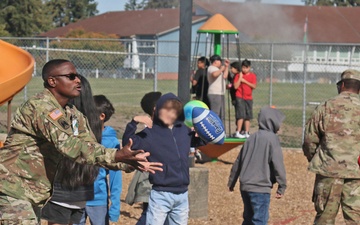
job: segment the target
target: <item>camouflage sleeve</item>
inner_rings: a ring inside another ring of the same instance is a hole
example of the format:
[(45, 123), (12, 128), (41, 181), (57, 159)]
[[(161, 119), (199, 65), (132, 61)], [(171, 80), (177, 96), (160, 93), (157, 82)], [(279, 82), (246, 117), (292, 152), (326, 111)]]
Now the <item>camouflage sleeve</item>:
[(56, 149), (66, 156), (74, 160), (79, 163), (85, 164), (95, 164), (113, 170), (126, 169), (127, 165), (123, 163), (119, 163), (115, 162), (115, 155), (117, 149), (108, 149), (104, 147), (95, 141), (91, 134), (89, 130), (85, 130), (85, 134), (79, 135), (80, 137), (74, 135), (72, 130), (70, 126), (64, 126), (64, 120), (67, 124), (68, 122), (64, 116), (60, 118), (55, 120), (48, 115), (41, 112), (40, 111), (39, 115), (34, 116), (37, 133), (55, 146)]
[(315, 154), (320, 142), (323, 131), (324, 131), (323, 126), (323, 117), (324, 109), (325, 105), (324, 104), (317, 107), (306, 124), (304, 134), (304, 142), (302, 147), (304, 154), (307, 158), (309, 162), (310, 162)]

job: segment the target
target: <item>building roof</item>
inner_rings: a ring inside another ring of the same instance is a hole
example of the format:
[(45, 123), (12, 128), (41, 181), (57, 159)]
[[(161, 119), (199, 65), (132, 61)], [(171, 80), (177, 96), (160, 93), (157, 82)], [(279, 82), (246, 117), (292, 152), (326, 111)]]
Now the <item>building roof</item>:
[[(179, 18), (180, 9), (148, 9), (150, 10), (134, 11), (121, 11), (109, 12), (85, 19), (68, 25), (63, 27), (57, 28), (41, 34), (40, 36), (49, 37), (60, 37), (65, 35), (70, 29), (82, 28), (87, 31), (111, 34), (115, 34), (121, 37), (129, 37), (135, 35), (161, 35), (178, 28), (180, 23)], [(207, 16), (193, 16), (193, 23), (199, 22), (207, 19)]]
[(358, 20), (360, 13), (360, 7), (305, 6), (285, 5), (276, 5), (248, 2), (244, 3), (226, 2), (221, 2), (205, 0), (195, 0), (195, 7), (199, 7), (210, 14), (221, 13), (243, 34), (256, 41), (300, 42), (303, 42), (304, 32), (304, 28), (306, 17), (308, 17), (308, 34), (307, 36), (308, 42), (317, 43), (325, 42), (326, 43), (360, 43), (360, 24)]

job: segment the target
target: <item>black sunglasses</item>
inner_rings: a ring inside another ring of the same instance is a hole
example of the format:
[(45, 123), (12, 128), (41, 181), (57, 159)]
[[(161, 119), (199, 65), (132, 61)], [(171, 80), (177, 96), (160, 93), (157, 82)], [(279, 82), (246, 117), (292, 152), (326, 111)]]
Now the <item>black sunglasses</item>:
[(79, 78), (81, 81), (81, 75), (76, 73), (69, 73), (71, 74), (66, 74), (58, 75), (50, 76), (53, 77), (66, 77), (70, 80), (76, 80), (74, 79)]

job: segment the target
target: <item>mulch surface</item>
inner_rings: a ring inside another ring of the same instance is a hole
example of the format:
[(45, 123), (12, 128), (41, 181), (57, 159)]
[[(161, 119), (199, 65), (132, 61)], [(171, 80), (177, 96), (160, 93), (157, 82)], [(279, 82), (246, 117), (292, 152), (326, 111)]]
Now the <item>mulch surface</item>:
[[(287, 174), (287, 178), (288, 186), (285, 195), (282, 199), (275, 199), (275, 188), (274, 188), (271, 199), (269, 224), (278, 225), (287, 225), (312, 224), (315, 214), (313, 203), (311, 202), (314, 180), (314, 174), (307, 171), (307, 161), (302, 152), (298, 150), (284, 150), (284, 158)], [(241, 224), (242, 218), (243, 205), (239, 191), (238, 183), (234, 192), (230, 193), (227, 188), (227, 181), (232, 164), (235, 160), (239, 152), (239, 149), (235, 149), (221, 156), (219, 161), (206, 163), (201, 165), (197, 164), (196, 166), (202, 166), (209, 169), (209, 215), (207, 220), (189, 219), (189, 225), (226, 225)], [(122, 202), (121, 211), (121, 218), (118, 224), (135, 224), (141, 213), (141, 205), (130, 206)], [(122, 200), (125, 199), (128, 185), (132, 177), (132, 174), (123, 174), (123, 187)], [(343, 220), (339, 214), (336, 224), (344, 224)]]
[[(270, 216), (269, 225), (312, 225), (315, 214), (313, 203), (311, 202), (314, 180), (315, 175), (307, 171), (307, 161), (300, 150), (284, 150), (284, 159), (286, 168), (288, 185), (285, 195), (282, 199), (275, 199), (275, 186), (272, 194), (270, 208)], [(217, 162), (211, 162), (203, 164), (199, 164), (195, 165), (209, 168), (209, 197), (208, 201), (209, 205), (208, 219), (189, 219), (189, 225), (233, 225), (242, 223), (242, 216), (243, 206), (239, 190), (238, 183), (233, 193), (229, 192), (227, 188), (227, 181), (232, 164), (235, 160), (239, 152), (239, 149), (235, 149), (221, 156)], [(140, 203), (132, 206), (127, 205), (124, 201), (130, 181), (133, 175), (123, 173), (123, 186), (121, 212), (121, 217), (117, 225), (135, 225), (142, 211)], [(340, 212), (335, 224), (340, 225), (345, 224)]]

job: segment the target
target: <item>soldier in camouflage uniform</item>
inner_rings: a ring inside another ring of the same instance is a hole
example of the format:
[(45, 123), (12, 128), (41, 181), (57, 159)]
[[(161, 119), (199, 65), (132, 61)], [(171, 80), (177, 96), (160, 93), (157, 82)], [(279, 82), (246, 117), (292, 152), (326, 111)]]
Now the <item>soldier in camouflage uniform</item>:
[(12, 122), (11, 128), (3, 148), (0, 151), (0, 224), (38, 224), (39, 208), (43, 206), (51, 196), (53, 179), (57, 170), (58, 163), (65, 157), (70, 158), (77, 162), (102, 166), (112, 170), (127, 169), (127, 163), (139, 169), (152, 172), (161, 171), (160, 163), (139, 162), (144, 160), (148, 154), (141, 151), (131, 151), (131, 143), (120, 150), (108, 149), (97, 143), (85, 117), (73, 106), (67, 104), (68, 100), (80, 95), (81, 85), (79, 77), (73, 64), (66, 60), (52, 60), (45, 65), (42, 73), (45, 87), (44, 91), (34, 96), (17, 109)]
[(332, 98), (319, 105), (313, 113), (305, 128), (305, 139), (303, 145), (303, 151), (309, 162), (309, 170), (316, 173), (313, 200), (317, 214), (315, 219), (314, 224), (328, 225), (335, 224), (335, 219), (341, 204), (343, 214), (346, 224), (360, 224), (360, 170), (358, 161), (360, 154), (360, 102), (359, 98), (360, 82), (360, 72), (355, 70), (346, 70), (341, 75), (341, 79), (337, 84), (339, 95)]

